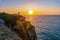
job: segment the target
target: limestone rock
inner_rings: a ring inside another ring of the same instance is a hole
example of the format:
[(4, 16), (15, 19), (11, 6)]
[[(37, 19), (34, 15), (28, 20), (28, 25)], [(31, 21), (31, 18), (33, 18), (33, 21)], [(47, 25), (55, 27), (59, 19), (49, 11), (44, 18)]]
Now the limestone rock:
[(0, 25), (0, 40), (20, 40), (22, 39), (18, 37), (15, 32), (11, 30), (7, 27), (4, 25)]

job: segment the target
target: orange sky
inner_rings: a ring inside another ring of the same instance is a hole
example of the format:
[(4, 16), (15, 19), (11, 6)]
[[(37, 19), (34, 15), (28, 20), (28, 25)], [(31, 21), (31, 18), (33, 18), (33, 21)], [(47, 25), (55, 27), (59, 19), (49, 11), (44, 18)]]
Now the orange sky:
[[(60, 15), (60, 11), (58, 10), (59, 11), (53, 10), (43, 10), (45, 11), (39, 10), (33, 10), (33, 15)], [(17, 14), (19, 11), (21, 14), (22, 15), (29, 15), (28, 10), (0, 10), (0, 12), (6, 12), (12, 14)]]
[(33, 10), (34, 11), (33, 15), (60, 15), (60, 0), (55, 0), (57, 1), (53, 0), (7, 0), (3, 1), (5, 0), (0, 0), (0, 12), (6, 12), (12, 14), (17, 14), (19, 12), (23, 15), (29, 15), (28, 12), (28, 10)]

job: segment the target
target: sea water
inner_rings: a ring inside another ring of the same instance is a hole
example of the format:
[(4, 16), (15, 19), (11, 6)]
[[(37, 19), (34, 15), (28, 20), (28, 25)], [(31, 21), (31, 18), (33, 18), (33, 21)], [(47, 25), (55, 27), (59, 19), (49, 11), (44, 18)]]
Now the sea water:
[(31, 21), (32, 23), (35, 27), (37, 35), (37, 39), (40, 40), (60, 40), (60, 15), (38, 15), (40, 16), (35, 16), (31, 17), (32, 20)]

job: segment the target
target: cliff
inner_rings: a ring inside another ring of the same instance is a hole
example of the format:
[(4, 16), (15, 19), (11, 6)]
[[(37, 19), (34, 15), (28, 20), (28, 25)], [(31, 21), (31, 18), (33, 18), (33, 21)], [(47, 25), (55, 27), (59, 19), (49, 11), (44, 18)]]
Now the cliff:
[(16, 34), (15, 32), (14, 32), (4, 25), (1, 25), (0, 28), (0, 40), (21, 40)]

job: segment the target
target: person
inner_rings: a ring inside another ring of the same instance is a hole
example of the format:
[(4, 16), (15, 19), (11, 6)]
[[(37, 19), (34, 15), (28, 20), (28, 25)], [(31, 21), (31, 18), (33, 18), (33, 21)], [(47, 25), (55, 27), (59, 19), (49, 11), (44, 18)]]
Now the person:
[(37, 38), (34, 26), (33, 25), (32, 26), (30, 22), (25, 20), (25, 17), (21, 16), (20, 17), (17, 21), (17, 23), (14, 27), (14, 29), (17, 34), (18, 36), (19, 34), (19, 37), (23, 40), (37, 40)]

